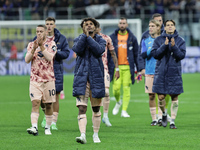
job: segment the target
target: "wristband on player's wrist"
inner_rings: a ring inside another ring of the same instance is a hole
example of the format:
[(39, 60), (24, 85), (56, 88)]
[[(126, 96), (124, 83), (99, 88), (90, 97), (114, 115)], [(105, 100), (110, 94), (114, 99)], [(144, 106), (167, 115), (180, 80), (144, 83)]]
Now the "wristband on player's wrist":
[(116, 71), (119, 71), (119, 68), (115, 68)]

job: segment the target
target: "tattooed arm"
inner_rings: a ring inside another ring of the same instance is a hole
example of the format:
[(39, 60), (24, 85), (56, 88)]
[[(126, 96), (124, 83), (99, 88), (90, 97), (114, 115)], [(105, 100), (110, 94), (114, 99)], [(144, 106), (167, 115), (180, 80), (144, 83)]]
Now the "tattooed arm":
[(111, 56), (115, 65), (116, 70), (115, 74), (115, 78), (116, 80), (120, 77), (118, 65), (118, 60), (115, 52), (114, 49), (112, 50), (110, 50)]

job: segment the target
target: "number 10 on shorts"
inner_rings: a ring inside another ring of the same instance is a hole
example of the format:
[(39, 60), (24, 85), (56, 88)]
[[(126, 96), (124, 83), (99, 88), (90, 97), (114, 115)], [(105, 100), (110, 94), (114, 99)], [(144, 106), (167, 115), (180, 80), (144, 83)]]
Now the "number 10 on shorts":
[(51, 89), (53, 90), (49, 90), (49, 94), (50, 96), (54, 96), (55, 94), (55, 89)]

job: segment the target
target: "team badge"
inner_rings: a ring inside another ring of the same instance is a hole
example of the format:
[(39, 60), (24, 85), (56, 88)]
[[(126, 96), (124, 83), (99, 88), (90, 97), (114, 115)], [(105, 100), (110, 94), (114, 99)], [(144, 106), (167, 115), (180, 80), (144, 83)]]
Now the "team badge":
[(29, 94), (32, 96), (30, 97), (34, 97), (33, 93)]
[(55, 50), (57, 49), (55, 45), (53, 46), (52, 47), (53, 51), (57, 51)]

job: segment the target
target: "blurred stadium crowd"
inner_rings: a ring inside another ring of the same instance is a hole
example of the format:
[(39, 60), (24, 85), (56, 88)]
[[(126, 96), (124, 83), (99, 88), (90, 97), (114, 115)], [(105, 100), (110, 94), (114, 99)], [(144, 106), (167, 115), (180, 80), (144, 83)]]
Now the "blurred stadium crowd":
[[(163, 20), (169, 19), (173, 19), (177, 24), (177, 29), (182, 37), (186, 40), (187, 46), (200, 46), (200, 23), (200, 0), (136, 0), (0, 0), (0, 21), (9, 20), (15, 21), (16, 20), (45, 20), (46, 17), (51, 16), (57, 19), (80, 19), (88, 16), (93, 17), (97, 19), (117, 19), (121, 17), (125, 17), (129, 19), (134, 19), (138, 18), (142, 20), (142, 32), (148, 29), (148, 23), (153, 13), (159, 13), (163, 15)], [(140, 39), (137, 40), (140, 41)]]
[[(200, 13), (200, 0), (137, 0), (0, 0), (0, 20), (44, 20), (46, 17), (51, 16), (57, 19), (79, 19), (83, 18), (87, 16), (93, 17), (97, 19), (117, 19), (121, 17), (132, 18), (140, 18), (142, 21), (142, 31), (146, 30), (148, 26), (148, 22), (151, 17), (153, 13), (159, 13), (163, 15), (164, 20), (173, 18), (177, 22), (177, 26), (181, 25), (181, 27), (184, 25), (183, 29), (187, 32), (186, 36), (191, 36), (194, 29), (196, 30), (199, 26), (193, 27), (193, 23), (199, 23)], [(195, 43), (188, 43), (191, 45), (199, 45), (199, 40)]]
[[(162, 14), (164, 20), (171, 19), (175, 20), (177, 29), (181, 37), (185, 39), (187, 47), (191, 47), (197, 49), (194, 52), (194, 56), (198, 56), (196, 52), (200, 50), (200, 0), (0, 0), (0, 21), (5, 22), (5, 21), (30, 20), (45, 20), (49, 16), (56, 18), (56, 20), (62, 19), (63, 20), (70, 20), (81, 19), (87, 17), (93, 17), (97, 19), (118, 19), (121, 17), (125, 17), (129, 19), (141, 19), (142, 23), (142, 32), (146, 31), (148, 28), (149, 21), (154, 13), (158, 13)], [(31, 38), (32, 40), (31, 35), (28, 40), (27, 38), (18, 39), (18, 35), (23, 37), (24, 32), (24, 28), (17, 29), (19, 28), (17, 27), (13, 30), (9, 27), (5, 27), (0, 23), (1, 32), (0, 43), (0, 60), (7, 58), (15, 60), (17, 58), (21, 59), (26, 51), (26, 39), (28, 42)], [(31, 34), (33, 30), (28, 28), (26, 29), (28, 34)], [(68, 37), (68, 42), (72, 44), (73, 38)], [(65, 30), (67, 35), (69, 35), (68, 30)], [(141, 39), (137, 39), (139, 43)], [(199, 52), (198, 57), (199, 59), (200, 54)]]
[(164, 15), (166, 14), (171, 15), (174, 11), (178, 12), (181, 17), (181, 21), (187, 20), (192, 15), (192, 21), (199, 21), (200, 9), (200, 0), (142, 0), (0, 0), (1, 20), (14, 20), (23, 19), (21, 20), (31, 19), (33, 20), (44, 19), (45, 15), (52, 15), (56, 16), (56, 19), (66, 19), (70, 17), (70, 19), (78, 19), (83, 17), (87, 15), (86, 7), (93, 8), (88, 6), (100, 5), (98, 6), (104, 5), (108, 5), (111, 9), (107, 9), (103, 12), (101, 16), (97, 16), (97, 18), (105, 19), (109, 18), (117, 18), (124, 15), (129, 18), (133, 18), (138, 17), (143, 18), (146, 16), (150, 16), (154, 13), (159, 13)]

